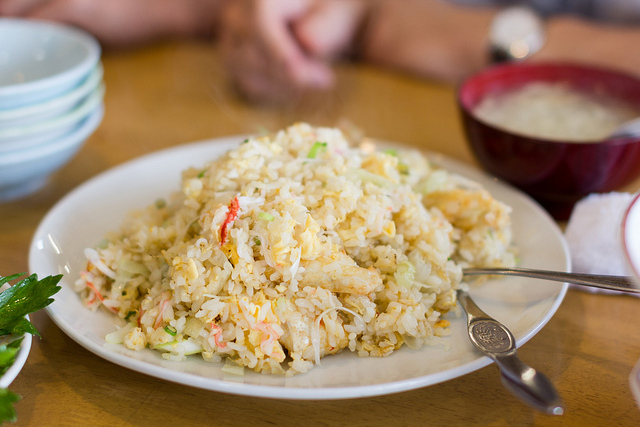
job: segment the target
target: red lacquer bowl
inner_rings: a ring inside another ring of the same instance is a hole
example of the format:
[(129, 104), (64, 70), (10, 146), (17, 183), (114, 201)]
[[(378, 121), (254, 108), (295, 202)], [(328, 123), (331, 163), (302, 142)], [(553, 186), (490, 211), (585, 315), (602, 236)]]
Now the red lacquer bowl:
[(561, 83), (584, 92), (618, 98), (640, 109), (640, 79), (620, 72), (583, 65), (563, 63), (502, 64), (488, 68), (464, 81), (458, 89), (458, 102), (467, 139), (479, 163), (490, 173), (514, 185), (532, 196), (558, 220), (564, 220), (568, 218), (575, 203), (588, 194), (616, 190), (640, 175), (640, 139), (622, 138), (582, 143), (548, 140), (518, 134), (481, 121), (472, 114), (474, 108), (485, 96), (508, 92), (533, 81)]

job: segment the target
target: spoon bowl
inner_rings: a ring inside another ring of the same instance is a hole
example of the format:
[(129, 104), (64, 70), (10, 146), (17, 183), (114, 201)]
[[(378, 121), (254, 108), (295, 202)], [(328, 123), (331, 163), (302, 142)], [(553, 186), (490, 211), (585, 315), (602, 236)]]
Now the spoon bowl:
[(636, 118), (625, 122), (611, 133), (607, 139), (611, 139), (624, 138), (631, 139), (640, 138), (640, 118)]

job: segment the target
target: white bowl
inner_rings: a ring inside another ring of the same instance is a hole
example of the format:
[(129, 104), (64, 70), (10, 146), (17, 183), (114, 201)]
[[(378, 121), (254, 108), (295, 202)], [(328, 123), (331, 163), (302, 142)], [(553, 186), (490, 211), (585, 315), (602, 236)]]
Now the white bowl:
[(9, 127), (4, 129), (0, 128), (0, 154), (4, 154), (29, 148), (34, 148), (40, 145), (47, 144), (52, 140), (54, 140), (67, 134), (77, 127), (82, 120), (83, 120), (102, 102), (104, 93), (104, 85), (100, 84), (95, 90), (77, 106), (61, 115), (50, 119), (21, 126)]
[(14, 362), (8, 370), (2, 375), (0, 375), (0, 388), (8, 388), (9, 386), (21, 371), (25, 364), (29, 354), (32, 343), (32, 335), (28, 333), (25, 333), (20, 344), (20, 349), (19, 349)]
[(74, 132), (44, 145), (0, 155), (0, 201), (7, 201), (26, 196), (38, 190), (45, 185), (50, 175), (71, 160), (87, 139), (95, 130), (101, 122), (104, 112), (104, 107), (101, 102)]
[(50, 119), (65, 113), (76, 106), (98, 87), (102, 80), (103, 74), (103, 69), (100, 63), (94, 69), (90, 71), (89, 75), (76, 86), (69, 91), (51, 99), (39, 103), (16, 108), (0, 110), (0, 131), (11, 127), (22, 126)]
[(76, 86), (98, 63), (101, 52), (100, 45), (94, 37), (87, 33), (78, 29), (45, 21), (5, 18), (0, 18), (0, 109), (16, 108), (50, 99), (67, 91)]

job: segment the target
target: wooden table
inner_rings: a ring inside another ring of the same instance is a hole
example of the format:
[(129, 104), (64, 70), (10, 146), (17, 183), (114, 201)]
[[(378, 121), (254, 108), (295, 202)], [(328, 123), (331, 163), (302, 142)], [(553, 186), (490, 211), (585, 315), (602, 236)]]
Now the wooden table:
[[(590, 425), (640, 425), (640, 412), (631, 394), (627, 376), (640, 356), (640, 299), (629, 296), (614, 296), (570, 290), (558, 311), (544, 329), (519, 350), (521, 357), (550, 376), (566, 402), (566, 414), (561, 417), (546, 416), (529, 409), (502, 387), (494, 364), (455, 380), (421, 389), (385, 396), (337, 401), (290, 401), (234, 396), (178, 385), (124, 369), (88, 352), (65, 335), (42, 310), (31, 317), (44, 338), (35, 340), (27, 364), (10, 388), (23, 397), (17, 405), (19, 425), (383, 425)], [(103, 123), (80, 152), (42, 191), (22, 200), (0, 205), (0, 275), (28, 271), (28, 249), (33, 232), (44, 215), (60, 198), (87, 179), (111, 167), (154, 150), (213, 137), (278, 129), (300, 120), (331, 126), (347, 121), (365, 130), (368, 135), (424, 147), (473, 164), (472, 154), (466, 147), (455, 105), (453, 88), (364, 67), (341, 67), (338, 87), (332, 92), (278, 109), (250, 106), (237, 99), (229, 88), (214, 46), (199, 42), (175, 42), (134, 51), (105, 53), (103, 57), (106, 85), (106, 113)], [(622, 190), (640, 189), (640, 181)]]

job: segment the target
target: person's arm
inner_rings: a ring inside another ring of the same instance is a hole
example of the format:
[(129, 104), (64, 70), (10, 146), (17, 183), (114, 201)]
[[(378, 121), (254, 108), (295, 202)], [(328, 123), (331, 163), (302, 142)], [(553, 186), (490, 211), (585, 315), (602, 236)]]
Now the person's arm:
[(253, 101), (287, 101), (304, 90), (332, 87), (334, 78), (330, 66), (334, 61), (347, 57), (440, 80), (453, 81), (487, 64), (486, 35), (495, 9), (465, 7), (453, 5), (441, 0), (296, 0), (235, 0), (226, 3), (221, 20), (221, 44), (230, 79), (242, 94)]
[[(439, 81), (456, 82), (489, 64), (488, 33), (498, 8), (474, 7), (441, 0), (262, 0), (234, 0), (226, 3), (234, 13), (222, 19), (222, 43), (231, 79), (242, 93), (252, 100), (286, 100), (307, 89), (332, 87), (333, 75), (330, 66), (334, 60), (348, 57)], [(640, 73), (640, 53), (635, 47), (640, 45), (640, 27), (613, 27), (559, 15), (548, 22), (546, 45), (527, 60), (582, 61), (613, 67)]]
[(218, 27), (218, 17), (221, 0), (0, 0), (0, 16), (50, 20), (77, 26), (95, 35), (105, 47), (122, 47), (139, 45), (165, 38), (200, 36), (212, 36)]
[[(405, 71), (424, 77), (450, 82), (455, 82), (489, 64), (488, 45), (488, 34), (491, 23), (498, 12), (499, 8), (474, 7), (441, 0), (366, 0), (370, 6), (363, 40), (358, 56), (363, 60), (393, 69)], [(546, 41), (541, 50), (527, 59), (533, 61), (575, 61), (620, 69), (640, 75), (640, 25), (619, 25), (599, 23), (565, 15), (549, 18), (546, 27)]]
[(559, 16), (550, 19), (547, 24), (547, 39), (542, 49), (531, 57), (531, 61), (567, 61), (585, 63), (622, 70), (633, 74), (640, 75), (640, 25), (631, 25), (621, 26), (592, 22), (568, 16)]
[(498, 9), (492, 8), (466, 6), (440, 0), (370, 0), (372, 4), (359, 56), (364, 60), (383, 66), (404, 71), (424, 77), (450, 82), (454, 82), (487, 65), (489, 60), (487, 40), (490, 24)]
[(303, 91), (327, 88), (333, 86), (334, 76), (330, 67), (331, 59), (342, 55), (343, 49), (354, 37), (355, 26), (367, 0), (257, 0), (231, 0), (224, 3), (221, 19), (220, 45), (229, 77), (240, 94), (253, 101), (285, 102), (296, 97)]

